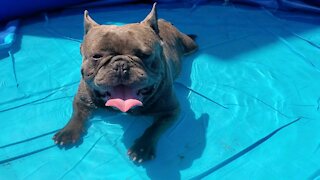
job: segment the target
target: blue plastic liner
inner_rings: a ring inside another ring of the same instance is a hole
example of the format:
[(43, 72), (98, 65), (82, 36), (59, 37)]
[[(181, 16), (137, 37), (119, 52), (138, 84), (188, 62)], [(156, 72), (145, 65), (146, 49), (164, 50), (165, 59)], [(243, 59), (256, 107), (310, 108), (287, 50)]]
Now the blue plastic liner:
[[(198, 35), (197, 41), (200, 48), (198, 52), (184, 59), (182, 73), (174, 85), (182, 108), (182, 112), (177, 123), (162, 136), (157, 147), (157, 158), (137, 166), (129, 160), (126, 151), (151, 123), (150, 117), (134, 117), (120, 113), (112, 113), (101, 110), (88, 122), (88, 130), (79, 146), (67, 149), (58, 149), (51, 138), (56, 131), (65, 125), (72, 113), (72, 100), (79, 84), (81, 59), (79, 48), (83, 33), (82, 14), (84, 9), (71, 9), (60, 12), (45, 14), (23, 21), (16, 37), (16, 43), (9, 50), (2, 50), (0, 54), (0, 125), (1, 129), (0, 144), (0, 179), (178, 179), (316, 179), (320, 177), (320, 82), (320, 42), (320, 17), (300, 14), (279, 13), (273, 14), (264, 9), (245, 7), (238, 5), (207, 4), (192, 7), (158, 6), (159, 17), (169, 20), (183, 32)], [(128, 6), (89, 9), (91, 15), (97, 22), (107, 24), (121, 24), (141, 21), (150, 10), (151, 5), (132, 5)], [(12, 64), (14, 59), (15, 65), (15, 76)]]
[(229, 0), (232, 2), (239, 3), (243, 3), (253, 5), (258, 5), (264, 7), (275, 9), (279, 9), (288, 11), (297, 12), (297, 11), (315, 13), (320, 13), (320, 1), (318, 0)]

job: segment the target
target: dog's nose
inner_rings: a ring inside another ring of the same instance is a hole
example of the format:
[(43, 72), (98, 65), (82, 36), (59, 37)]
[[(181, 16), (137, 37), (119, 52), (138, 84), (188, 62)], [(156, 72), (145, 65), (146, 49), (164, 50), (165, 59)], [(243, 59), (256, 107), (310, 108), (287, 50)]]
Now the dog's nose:
[(129, 67), (128, 62), (124, 61), (125, 60), (122, 60), (114, 62), (113, 66), (113, 70), (118, 74), (122, 76), (124, 76), (128, 75)]

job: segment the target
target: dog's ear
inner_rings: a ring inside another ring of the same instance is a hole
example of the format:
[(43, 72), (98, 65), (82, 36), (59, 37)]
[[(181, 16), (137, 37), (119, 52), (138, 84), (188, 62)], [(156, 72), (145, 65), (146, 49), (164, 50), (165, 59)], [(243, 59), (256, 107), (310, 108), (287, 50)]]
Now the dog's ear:
[(92, 27), (100, 25), (94, 21), (89, 15), (88, 11), (86, 9), (84, 12), (84, 34), (88, 34), (87, 33)]
[(151, 11), (147, 16), (141, 23), (145, 24), (149, 26), (157, 33), (159, 32), (158, 25), (157, 11), (156, 6), (157, 3), (155, 3), (154, 2), (153, 7)]

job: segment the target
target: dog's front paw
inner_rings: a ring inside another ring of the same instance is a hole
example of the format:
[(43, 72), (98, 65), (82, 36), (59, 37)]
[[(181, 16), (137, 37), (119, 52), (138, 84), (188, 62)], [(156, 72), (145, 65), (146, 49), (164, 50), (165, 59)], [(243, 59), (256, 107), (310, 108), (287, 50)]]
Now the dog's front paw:
[(82, 129), (80, 128), (70, 127), (66, 127), (64, 128), (54, 135), (52, 139), (54, 140), (55, 144), (61, 145), (67, 145), (73, 143), (73, 144), (77, 142), (80, 138), (82, 131)]
[(155, 158), (155, 150), (154, 143), (152, 143), (152, 141), (146, 138), (141, 138), (137, 139), (132, 147), (128, 150), (128, 154), (131, 159), (135, 162), (142, 163), (143, 161), (150, 160)]

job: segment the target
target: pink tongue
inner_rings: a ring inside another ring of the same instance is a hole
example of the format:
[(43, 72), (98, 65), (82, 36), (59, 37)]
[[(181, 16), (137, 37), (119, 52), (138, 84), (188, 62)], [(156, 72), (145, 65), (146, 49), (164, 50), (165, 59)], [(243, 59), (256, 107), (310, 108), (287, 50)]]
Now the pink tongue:
[(120, 111), (125, 112), (126, 112), (133, 107), (138, 106), (142, 106), (142, 102), (136, 99), (128, 99), (124, 101), (125, 100), (119, 99), (112, 99), (108, 100), (105, 104), (105, 106), (110, 106), (118, 108)]
[(123, 112), (127, 112), (130, 109), (136, 106), (142, 106), (143, 104), (142, 102), (138, 100), (136, 93), (131, 89), (127, 87), (123, 86), (116, 86), (118, 87), (114, 87), (112, 92), (111, 93), (112, 96), (111, 97), (105, 104), (105, 106), (108, 106), (115, 107), (121, 111)]

